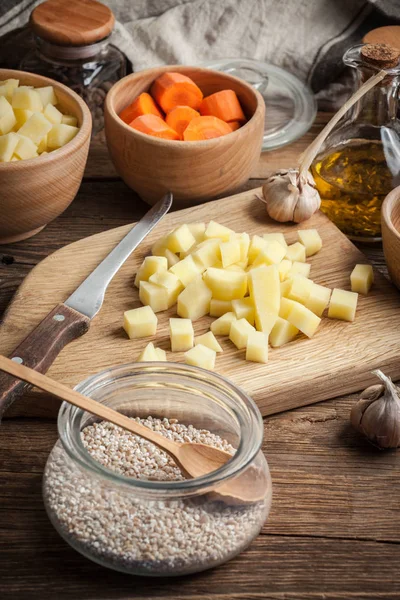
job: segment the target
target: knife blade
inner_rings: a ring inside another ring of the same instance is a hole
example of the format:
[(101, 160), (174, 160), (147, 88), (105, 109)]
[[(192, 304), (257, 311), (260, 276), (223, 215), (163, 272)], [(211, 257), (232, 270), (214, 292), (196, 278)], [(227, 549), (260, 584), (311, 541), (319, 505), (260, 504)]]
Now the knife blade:
[[(158, 203), (154, 205), (80, 285), (65, 302), (55, 307), (10, 355), (11, 360), (30, 367), (42, 373), (47, 371), (65, 345), (87, 332), (91, 321), (101, 309), (107, 287), (116, 273), (141, 242), (171, 208), (173, 197), (171, 193), (167, 193)], [(4, 413), (14, 400), (22, 395), (30, 385), (2, 371), (0, 375), (0, 420)]]

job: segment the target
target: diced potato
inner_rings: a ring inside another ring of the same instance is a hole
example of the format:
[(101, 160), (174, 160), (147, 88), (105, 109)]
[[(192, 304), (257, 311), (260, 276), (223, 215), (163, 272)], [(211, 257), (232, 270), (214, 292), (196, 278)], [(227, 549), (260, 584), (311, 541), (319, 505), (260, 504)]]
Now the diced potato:
[(7, 162), (11, 161), (14, 151), (18, 143), (19, 139), (18, 135), (12, 132), (0, 136), (0, 162)]
[(242, 349), (246, 347), (248, 339), (250, 333), (255, 332), (255, 329), (246, 319), (242, 318), (242, 319), (234, 321), (231, 325), (229, 336), (229, 338), (238, 349)]
[[(245, 272), (245, 271), (242, 266), (241, 266), (238, 264), (233, 264), (231, 265), (227, 266), (225, 270), (232, 271), (241, 272)], [(222, 266), (221, 267), (222, 269)]]
[(240, 261), (241, 259), (241, 248), (239, 240), (231, 240), (233, 241), (222, 242), (220, 243), (221, 259), (223, 268), (226, 268)]
[(24, 125), (19, 129), (18, 134), (29, 138), (37, 145), (44, 136), (49, 133), (52, 128), (51, 123), (40, 113), (34, 112)]
[(146, 256), (138, 271), (135, 278), (134, 285), (139, 288), (140, 281), (148, 281), (151, 275), (157, 272), (162, 271), (166, 271), (168, 266), (167, 258), (163, 256)]
[(317, 253), (322, 247), (322, 240), (317, 230), (315, 229), (307, 229), (303, 230), (300, 230), (297, 232), (300, 243), (305, 246), (306, 250), (306, 256), (308, 257), (313, 255)]
[[(278, 265), (278, 270), (281, 283), (285, 280), (291, 268), (293, 263), (289, 260), (287, 259), (283, 259)], [(301, 264), (307, 264), (305, 263), (298, 263)]]
[(194, 260), (198, 266), (204, 269), (214, 265), (221, 257), (219, 244), (219, 240), (205, 240), (207, 241), (200, 243), (192, 254)]
[(209, 313), (210, 307), (210, 303), (212, 295), (211, 291), (203, 280), (201, 276), (196, 277), (178, 297), (177, 303), (177, 314), (181, 317), (190, 319), (194, 321)]
[(32, 140), (26, 137), (17, 134), (19, 138), (18, 143), (14, 151), (14, 153), (18, 158), (23, 159), (29, 159), (38, 156), (37, 147), (32, 141)]
[(358, 294), (354, 292), (338, 289), (338, 288), (333, 289), (329, 305), (328, 316), (330, 318), (348, 321), (354, 321), (357, 306)]
[(351, 284), (351, 291), (367, 295), (373, 283), (374, 279), (373, 269), (371, 265), (365, 264), (357, 264), (354, 268), (350, 276)]
[(165, 258), (167, 258), (168, 266), (169, 269), (180, 261), (179, 257), (174, 253), (172, 253), (167, 247), (165, 250)]
[(62, 147), (74, 138), (78, 132), (80, 128), (60, 123), (52, 126), (48, 134), (48, 138), (47, 143), (49, 148), (56, 149)]
[(269, 233), (263, 234), (262, 238), (268, 242), (269, 242), (273, 240), (278, 241), (282, 246), (287, 247), (287, 243), (285, 239), (284, 235), (285, 234), (276, 232), (277, 233), (271, 232), (273, 233)]
[(168, 309), (175, 304), (179, 295), (183, 289), (183, 285), (177, 276), (172, 273), (168, 271), (159, 271), (150, 276), (148, 282), (161, 286), (167, 291), (167, 295)]
[(258, 255), (261, 250), (267, 246), (268, 242), (261, 237), (257, 235), (254, 235), (251, 240), (248, 251), (248, 260), (249, 264), (252, 264)]
[(161, 238), (152, 245), (151, 251), (153, 256), (165, 256), (165, 252), (167, 248), (167, 236)]
[(76, 126), (78, 125), (78, 121), (76, 117), (71, 115), (62, 115), (62, 119), (61, 122), (62, 124), (66, 124), (72, 126)]
[(246, 360), (249, 361), (261, 363), (266, 363), (268, 360), (268, 336), (264, 333), (257, 331), (249, 333), (246, 348)]
[(124, 314), (123, 327), (130, 339), (152, 336), (156, 334), (158, 320), (150, 306), (143, 306), (141, 307), (126, 311)]
[(227, 271), (211, 267), (207, 269), (204, 275), (204, 280), (212, 292), (212, 297), (221, 300), (231, 300), (244, 297), (247, 291), (247, 274), (243, 272)]
[(54, 105), (49, 103), (45, 108), (43, 112), (43, 114), (48, 120), (50, 122), (53, 124), (60, 124), (62, 121), (62, 114)]
[(153, 343), (151, 342), (147, 344), (147, 345), (142, 351), (136, 360), (136, 362), (150, 362), (159, 360), (156, 350)]
[(38, 154), (42, 154), (47, 153), (47, 135), (42, 138), (37, 146), (37, 150)]
[(253, 266), (279, 264), (283, 259), (286, 253), (286, 247), (282, 246), (280, 243), (275, 240), (273, 240), (269, 242), (268, 241), (266, 246), (262, 248), (256, 257), (253, 262)]
[(10, 103), (11, 103), (12, 98), (14, 90), (19, 86), (19, 80), (15, 79), (9, 79), (0, 82), (0, 96), (5, 96)]
[(4, 135), (10, 132), (15, 126), (17, 121), (10, 103), (8, 101), (4, 96), (0, 96), (0, 135)]
[(235, 233), (233, 230), (212, 220), (211, 220), (208, 225), (205, 231), (204, 235), (204, 239), (217, 238), (223, 241), (228, 241), (233, 233)]
[(166, 360), (167, 362), (166, 351), (160, 348), (155, 348), (155, 351), (157, 358), (156, 360), (165, 362)]
[(255, 310), (253, 302), (249, 296), (245, 298), (232, 300), (232, 308), (235, 315), (238, 320), (244, 318), (252, 325), (254, 325), (255, 319)]
[(167, 237), (167, 245), (168, 249), (175, 253), (178, 252), (185, 252), (190, 248), (195, 245), (196, 241), (189, 228), (185, 223), (171, 232)]
[(244, 264), (244, 266), (247, 266), (248, 258), (248, 254), (250, 243), (250, 236), (246, 232), (242, 232), (244, 233), (239, 234), (235, 237), (232, 236), (231, 239), (238, 239), (240, 244), (241, 250), (241, 255), (240, 262)]
[(185, 363), (189, 365), (199, 367), (210, 370), (213, 370), (215, 366), (216, 352), (209, 348), (201, 344), (199, 344), (184, 354), (185, 359)]
[(305, 303), (305, 306), (318, 316), (321, 317), (326, 307), (328, 306), (331, 294), (331, 290), (328, 288), (315, 283), (314, 282), (311, 288), (309, 297)]
[(16, 126), (15, 124), (16, 129), (18, 129), (32, 116), (33, 112), (29, 110), (23, 109), (13, 109), (13, 112), (16, 119)]
[(291, 278), (287, 278), (287, 279), (280, 283), (280, 289), (281, 297), (288, 297), (292, 284), (292, 280)]
[(206, 224), (204, 222), (200, 222), (198, 223), (192, 223), (187, 225), (189, 229), (196, 241), (196, 243), (199, 243), (203, 241), (206, 228)]
[(174, 352), (183, 352), (192, 348), (194, 344), (194, 332), (192, 323), (190, 319), (182, 318), (170, 318), (169, 323), (171, 346), (171, 350)]
[(286, 320), (289, 314), (289, 313), (295, 304), (296, 304), (295, 301), (282, 297), (281, 300), (279, 313), (279, 317), (280, 317)]
[(10, 161), (11, 162), (22, 160), (20, 158), (14, 155), (13, 155)]
[(292, 284), (288, 293), (288, 298), (295, 301), (305, 304), (310, 294), (313, 283), (311, 280), (306, 278), (301, 275), (295, 275), (292, 279)]
[(271, 331), (269, 338), (269, 341), (272, 347), (279, 347), (291, 341), (295, 338), (299, 331), (297, 328), (286, 320), (280, 317), (278, 317), (274, 326)]
[(58, 102), (58, 100), (55, 92), (53, 86), (45, 86), (47, 87), (35, 88), (35, 90), (39, 95), (41, 99), (43, 107), (47, 108), (48, 105), (56, 105)]
[(248, 279), (249, 291), (255, 307), (255, 321), (257, 330), (262, 331), (268, 335), (270, 329), (273, 325), (273, 315), (277, 316), (279, 311), (280, 301), (280, 285), (278, 269), (276, 265), (257, 267), (248, 273)]
[(311, 265), (308, 263), (306, 263), (295, 261), (292, 264), (292, 266), (288, 272), (286, 276), (290, 278), (296, 275), (301, 275), (304, 277), (308, 278), (310, 274), (311, 269)]
[(26, 86), (21, 86), (14, 89), (11, 102), (13, 108), (31, 110), (32, 112), (36, 112), (40, 113), (43, 109), (43, 104), (40, 96), (38, 92), (30, 87)]
[(290, 245), (287, 248), (285, 257), (293, 262), (297, 261), (298, 262), (306, 262), (306, 251), (305, 246), (298, 242)]
[(236, 317), (233, 312), (228, 312), (223, 315), (211, 323), (211, 331), (216, 335), (222, 335), (226, 336), (229, 335), (232, 323), (236, 321)]
[(201, 344), (213, 350), (218, 353), (223, 351), (220, 345), (212, 332), (213, 331), (208, 331), (208, 332), (202, 335), (195, 337), (194, 341), (195, 345)]
[(139, 290), (139, 297), (142, 303), (151, 307), (155, 313), (158, 312), (163, 311), (168, 309), (168, 293), (165, 288), (150, 282), (146, 281), (140, 281)]
[(297, 328), (308, 337), (311, 338), (314, 334), (318, 327), (320, 323), (321, 319), (308, 309), (300, 303), (295, 302), (291, 309), (287, 317), (288, 321)]
[(175, 274), (179, 279), (185, 287), (192, 281), (199, 276), (203, 272), (203, 268), (199, 267), (190, 254), (188, 256), (170, 268), (171, 273)]
[(232, 311), (232, 301), (228, 301), (220, 300), (212, 298), (210, 302), (210, 309), (209, 314), (213, 317), (219, 317), (223, 315), (228, 312)]

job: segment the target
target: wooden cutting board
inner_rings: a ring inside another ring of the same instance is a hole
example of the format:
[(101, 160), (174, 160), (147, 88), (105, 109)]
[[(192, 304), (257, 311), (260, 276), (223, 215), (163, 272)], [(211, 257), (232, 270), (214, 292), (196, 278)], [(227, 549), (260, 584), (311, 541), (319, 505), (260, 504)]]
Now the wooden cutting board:
[[(216, 371), (232, 380), (253, 397), (264, 416), (363, 389), (377, 380), (369, 373), (378, 366), (394, 378), (400, 378), (400, 293), (377, 271), (373, 288), (368, 296), (360, 296), (355, 323), (350, 323), (324, 318), (314, 338), (308, 339), (303, 336), (278, 349), (271, 349), (269, 362), (264, 365), (246, 362), (243, 351), (237, 350), (227, 338), (222, 338), (223, 354), (217, 356)], [(50, 376), (71, 387), (87, 377), (112, 365), (133, 362), (149, 339), (129, 340), (121, 327), (123, 311), (139, 306), (138, 291), (133, 285), (134, 274), (155, 241), (180, 223), (214, 219), (238, 231), (261, 234), (270, 231), (283, 231), (289, 243), (296, 241), (297, 228), (318, 228), (323, 241), (323, 249), (311, 259), (311, 279), (323, 285), (349, 289), (349, 274), (356, 262), (367, 262), (363, 254), (321, 213), (317, 213), (307, 222), (299, 226), (278, 224), (268, 219), (263, 205), (256, 197), (258, 189), (167, 215), (128, 260), (109, 286), (102, 310), (94, 320), (88, 333), (65, 348), (49, 371)], [(33, 269), (19, 289), (0, 327), (0, 353), (8, 355), (57, 303), (66, 299), (71, 293), (129, 230), (131, 226), (125, 226), (78, 241), (54, 253)], [(33, 390), (13, 406), (8, 415), (55, 416), (58, 406), (54, 399), (44, 397), (42, 393)], [(182, 362), (183, 354), (169, 352), (168, 319), (175, 314), (173, 308), (167, 312), (158, 314), (159, 321), (156, 339), (157, 345), (167, 350), (168, 360)], [(212, 319), (206, 316), (194, 324), (196, 336), (206, 332)]]

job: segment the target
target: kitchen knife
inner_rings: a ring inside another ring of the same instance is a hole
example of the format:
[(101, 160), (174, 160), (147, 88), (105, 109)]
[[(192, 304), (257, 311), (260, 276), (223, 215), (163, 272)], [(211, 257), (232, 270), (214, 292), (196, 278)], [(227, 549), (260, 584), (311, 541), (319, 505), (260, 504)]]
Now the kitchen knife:
[[(83, 282), (64, 303), (58, 305), (46, 316), (30, 334), (10, 355), (11, 360), (34, 369), (42, 373), (47, 371), (65, 345), (87, 332), (91, 321), (99, 311), (102, 305), (107, 287), (116, 273), (134, 250), (169, 210), (172, 204), (173, 197), (171, 193), (167, 193), (158, 203), (154, 205)], [(0, 419), (11, 403), (25, 392), (29, 385), (14, 377), (3, 372), (0, 375)]]

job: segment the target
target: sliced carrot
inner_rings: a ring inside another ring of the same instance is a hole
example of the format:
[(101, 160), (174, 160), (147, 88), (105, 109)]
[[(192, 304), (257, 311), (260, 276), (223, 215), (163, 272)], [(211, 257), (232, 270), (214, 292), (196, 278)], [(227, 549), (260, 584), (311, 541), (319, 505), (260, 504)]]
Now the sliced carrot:
[(183, 134), (183, 139), (186, 141), (197, 141), (220, 137), (232, 132), (232, 131), (228, 124), (214, 116), (201, 116), (193, 119), (186, 128)]
[(165, 113), (170, 112), (175, 106), (188, 106), (194, 109), (198, 109), (203, 98), (203, 94), (198, 86), (188, 77), (180, 73), (172, 72), (167, 72), (159, 76), (152, 85), (150, 92), (153, 98), (161, 107)]
[(121, 111), (119, 115), (124, 122), (128, 124), (138, 117), (147, 114), (152, 114), (163, 118), (163, 116), (153, 99), (148, 93), (144, 92), (137, 97), (131, 104)]
[(199, 109), (202, 116), (203, 115), (212, 115), (226, 122), (237, 121), (245, 121), (246, 119), (236, 94), (233, 90), (227, 89), (215, 93), (203, 99)]
[(138, 117), (128, 124), (132, 128), (148, 135), (159, 138), (170, 140), (179, 140), (180, 138), (177, 132), (167, 125), (167, 124), (161, 117), (151, 114), (147, 114)]
[(175, 106), (167, 115), (165, 120), (168, 125), (178, 133), (181, 139), (183, 139), (183, 134), (189, 123), (195, 118), (200, 116), (199, 112), (188, 106)]
[(230, 125), (231, 131), (235, 131), (241, 127), (241, 126), (243, 124), (238, 121), (232, 121), (228, 123), (229, 127)]

